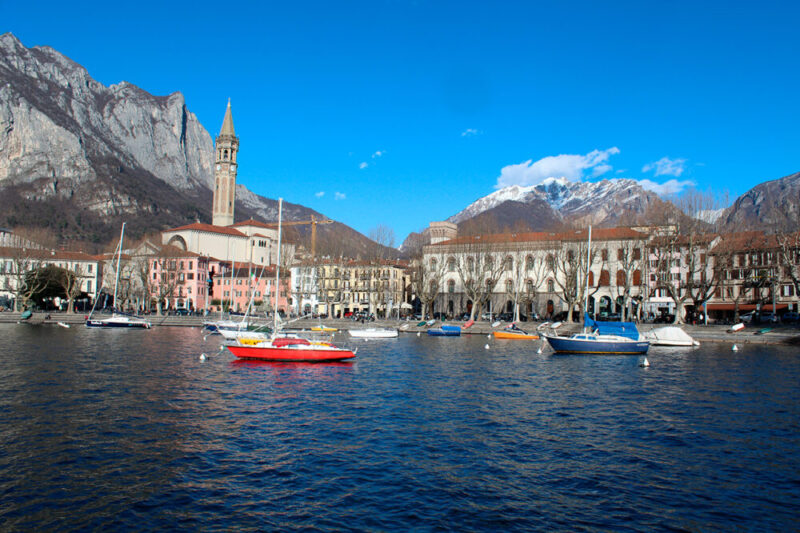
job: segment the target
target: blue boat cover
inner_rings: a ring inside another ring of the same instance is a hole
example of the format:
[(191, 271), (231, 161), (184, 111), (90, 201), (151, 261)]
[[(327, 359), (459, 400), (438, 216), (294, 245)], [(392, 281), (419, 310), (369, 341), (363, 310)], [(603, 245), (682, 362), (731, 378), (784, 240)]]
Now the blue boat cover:
[(460, 334), (461, 329), (459, 326), (443, 325), (441, 327), (442, 331), (459, 332)]
[(605, 321), (595, 321), (585, 314), (584, 321), (585, 327), (596, 331), (600, 334), (609, 335), (617, 335), (629, 338), (633, 340), (639, 340), (639, 333), (634, 322)]

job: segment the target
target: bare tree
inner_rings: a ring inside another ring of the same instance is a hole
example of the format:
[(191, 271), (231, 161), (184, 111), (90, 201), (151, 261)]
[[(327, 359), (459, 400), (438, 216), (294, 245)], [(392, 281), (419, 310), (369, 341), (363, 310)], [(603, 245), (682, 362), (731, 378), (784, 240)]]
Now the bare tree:
[(506, 293), (513, 303), (514, 307), (514, 321), (519, 321), (521, 304), (529, 305), (535, 301), (539, 285), (543, 280), (546, 274), (546, 262), (543, 254), (534, 252), (518, 247), (516, 251), (506, 257), (505, 272)]
[(458, 239), (458, 243), (454, 247), (454, 267), (466, 295), (472, 302), (469, 319), (474, 319), (476, 315), (490, 300), (504, 268), (504, 262), (502, 257), (496, 257), (498, 248), (489, 235), (483, 235), (471, 236)]
[(574, 317), (574, 312), (576, 305), (584, 302), (598, 291), (600, 286), (599, 280), (592, 286), (588, 279), (588, 273), (596, 262), (602, 264), (599, 251), (594, 246), (587, 255), (588, 242), (580, 241), (563, 241), (561, 247), (548, 257), (548, 269), (553, 275), (554, 282), (560, 293), (562, 298), (568, 306), (568, 320), (572, 321)]
[(615, 285), (616, 295), (622, 298), (622, 307), (624, 311), (624, 319), (629, 320), (632, 314), (631, 310), (632, 292), (634, 288), (641, 288), (643, 284), (643, 261), (645, 245), (643, 240), (636, 239), (632, 240), (623, 241), (618, 249), (617, 264), (619, 268)]
[(43, 264), (42, 258), (44, 253), (41, 250), (33, 248), (23, 247), (21, 248), (10, 248), (9, 252), (11, 263), (12, 263), (10, 277), (13, 280), (12, 287), (15, 299), (17, 310), (20, 311), (27, 306), (32, 296), (40, 291), (44, 285), (44, 280), (37, 276), (29, 278), (28, 273), (39, 269)]
[(72, 269), (61, 268), (58, 272), (54, 272), (53, 282), (62, 289), (68, 301), (68, 305), (67, 312), (72, 314), (74, 306), (74, 301), (81, 293), (82, 276), (84, 275), (83, 267), (79, 264), (75, 264)]

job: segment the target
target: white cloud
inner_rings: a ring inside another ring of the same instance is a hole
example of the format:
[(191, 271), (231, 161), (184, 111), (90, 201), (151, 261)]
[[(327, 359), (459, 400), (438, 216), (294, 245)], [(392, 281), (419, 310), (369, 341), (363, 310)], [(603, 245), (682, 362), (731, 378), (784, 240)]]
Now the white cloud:
[(602, 175), (610, 171), (613, 167), (607, 164), (601, 164), (593, 168), (592, 173), (592, 177), (597, 177)]
[(461, 133), (462, 138), (463, 137), (479, 135), (481, 132), (478, 130), (473, 128), (469, 128), (465, 130)]
[(505, 166), (502, 170), (496, 186), (497, 189), (513, 185), (528, 186), (539, 184), (546, 179), (552, 177), (558, 178), (562, 177), (572, 181), (582, 181), (585, 171), (590, 170), (593, 178), (612, 170), (611, 166), (606, 163), (609, 157), (620, 152), (616, 146), (605, 150), (594, 150), (586, 155), (570, 154), (563, 154), (556, 156), (547, 156), (535, 162), (531, 160), (518, 164)]
[(680, 193), (684, 189), (694, 185), (693, 181), (687, 180), (681, 181), (674, 179), (669, 180), (663, 183), (657, 183), (648, 179), (642, 179), (637, 182), (645, 189), (656, 193), (661, 196), (667, 196)]
[(369, 166), (367, 162), (361, 162), (359, 165), (359, 169), (363, 169), (362, 170), (368, 167)]
[(386, 152), (385, 150), (383, 151), (379, 150), (372, 154), (371, 158), (374, 159), (383, 156)]
[(644, 165), (641, 172), (647, 172), (654, 171), (654, 176), (667, 175), (678, 177), (683, 173), (685, 169), (686, 159), (670, 159), (667, 157), (662, 157), (660, 160)]
[(335, 200), (344, 200), (346, 199), (346, 195), (347, 194), (336, 191), (334, 195)]
[(322, 198), (325, 194), (325, 192), (324, 191), (320, 191), (314, 194), (318, 198)]

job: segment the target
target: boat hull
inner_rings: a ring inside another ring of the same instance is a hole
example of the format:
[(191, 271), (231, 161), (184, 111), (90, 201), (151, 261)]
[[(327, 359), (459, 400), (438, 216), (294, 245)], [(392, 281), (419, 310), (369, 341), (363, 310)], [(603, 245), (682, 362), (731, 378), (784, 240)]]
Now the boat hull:
[(86, 327), (99, 328), (131, 328), (148, 329), (151, 327), (150, 323), (143, 321), (116, 321), (112, 319), (108, 320), (87, 319), (86, 323)]
[(610, 354), (631, 355), (646, 354), (649, 348), (649, 342), (635, 341), (626, 342), (616, 341), (590, 340), (548, 336), (546, 334), (544, 337), (556, 353), (587, 354)]
[(338, 361), (354, 358), (356, 354), (350, 350), (334, 348), (322, 349), (316, 349), (312, 346), (292, 347), (281, 347), (250, 345), (243, 346), (239, 345), (228, 345), (228, 350), (239, 359), (245, 359), (269, 361), (300, 362), (315, 362)]
[(398, 337), (398, 331), (395, 329), (367, 329), (363, 330), (349, 330), (349, 335), (354, 338), (374, 339), (381, 338), (394, 338)]
[(435, 328), (433, 329), (428, 329), (426, 333), (430, 336), (460, 336), (460, 331), (450, 330), (443, 330), (439, 328)]
[(522, 332), (504, 331), (494, 331), (493, 334), (494, 338), (499, 339), (527, 340), (537, 340), (540, 338), (539, 335), (534, 334), (530, 334)]

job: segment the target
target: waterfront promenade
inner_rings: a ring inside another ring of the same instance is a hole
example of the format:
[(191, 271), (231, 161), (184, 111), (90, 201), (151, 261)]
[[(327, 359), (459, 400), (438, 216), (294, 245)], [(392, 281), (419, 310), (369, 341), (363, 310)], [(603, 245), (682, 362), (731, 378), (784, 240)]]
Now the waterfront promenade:
[[(728, 342), (740, 344), (754, 343), (763, 344), (800, 344), (800, 326), (776, 325), (772, 327), (765, 325), (747, 325), (744, 329), (737, 332), (729, 332), (730, 325), (681, 325), (685, 331), (700, 342)], [(296, 330), (308, 329), (320, 324), (341, 330), (360, 329), (371, 327), (388, 327), (401, 328), (400, 333), (413, 334), (420, 332), (424, 334), (429, 326), (418, 326), (419, 321), (379, 320), (363, 324), (359, 322), (346, 319), (298, 319), (289, 324), (287, 329)], [(37, 312), (26, 322), (35, 325), (64, 323), (72, 326), (84, 324), (86, 315), (82, 313)], [(184, 327), (201, 327), (205, 320), (212, 320), (216, 317), (188, 316), (167, 316), (151, 315), (146, 317), (154, 327), (161, 326)], [(494, 329), (489, 321), (477, 321), (472, 327), (461, 331), (465, 335), (489, 335), (493, 331), (504, 328), (509, 323), (503, 323)], [(15, 323), (20, 321), (20, 313), (0, 312), (0, 323)], [(559, 330), (559, 334), (569, 334), (579, 331), (580, 323), (565, 324)], [(639, 332), (644, 332), (666, 325), (645, 323), (638, 325)], [(534, 331), (540, 322), (524, 323), (518, 323), (523, 330)], [(760, 333), (764, 328), (770, 328), (768, 332)], [(463, 323), (446, 321), (455, 325)], [(438, 320), (436, 325), (442, 325)]]

